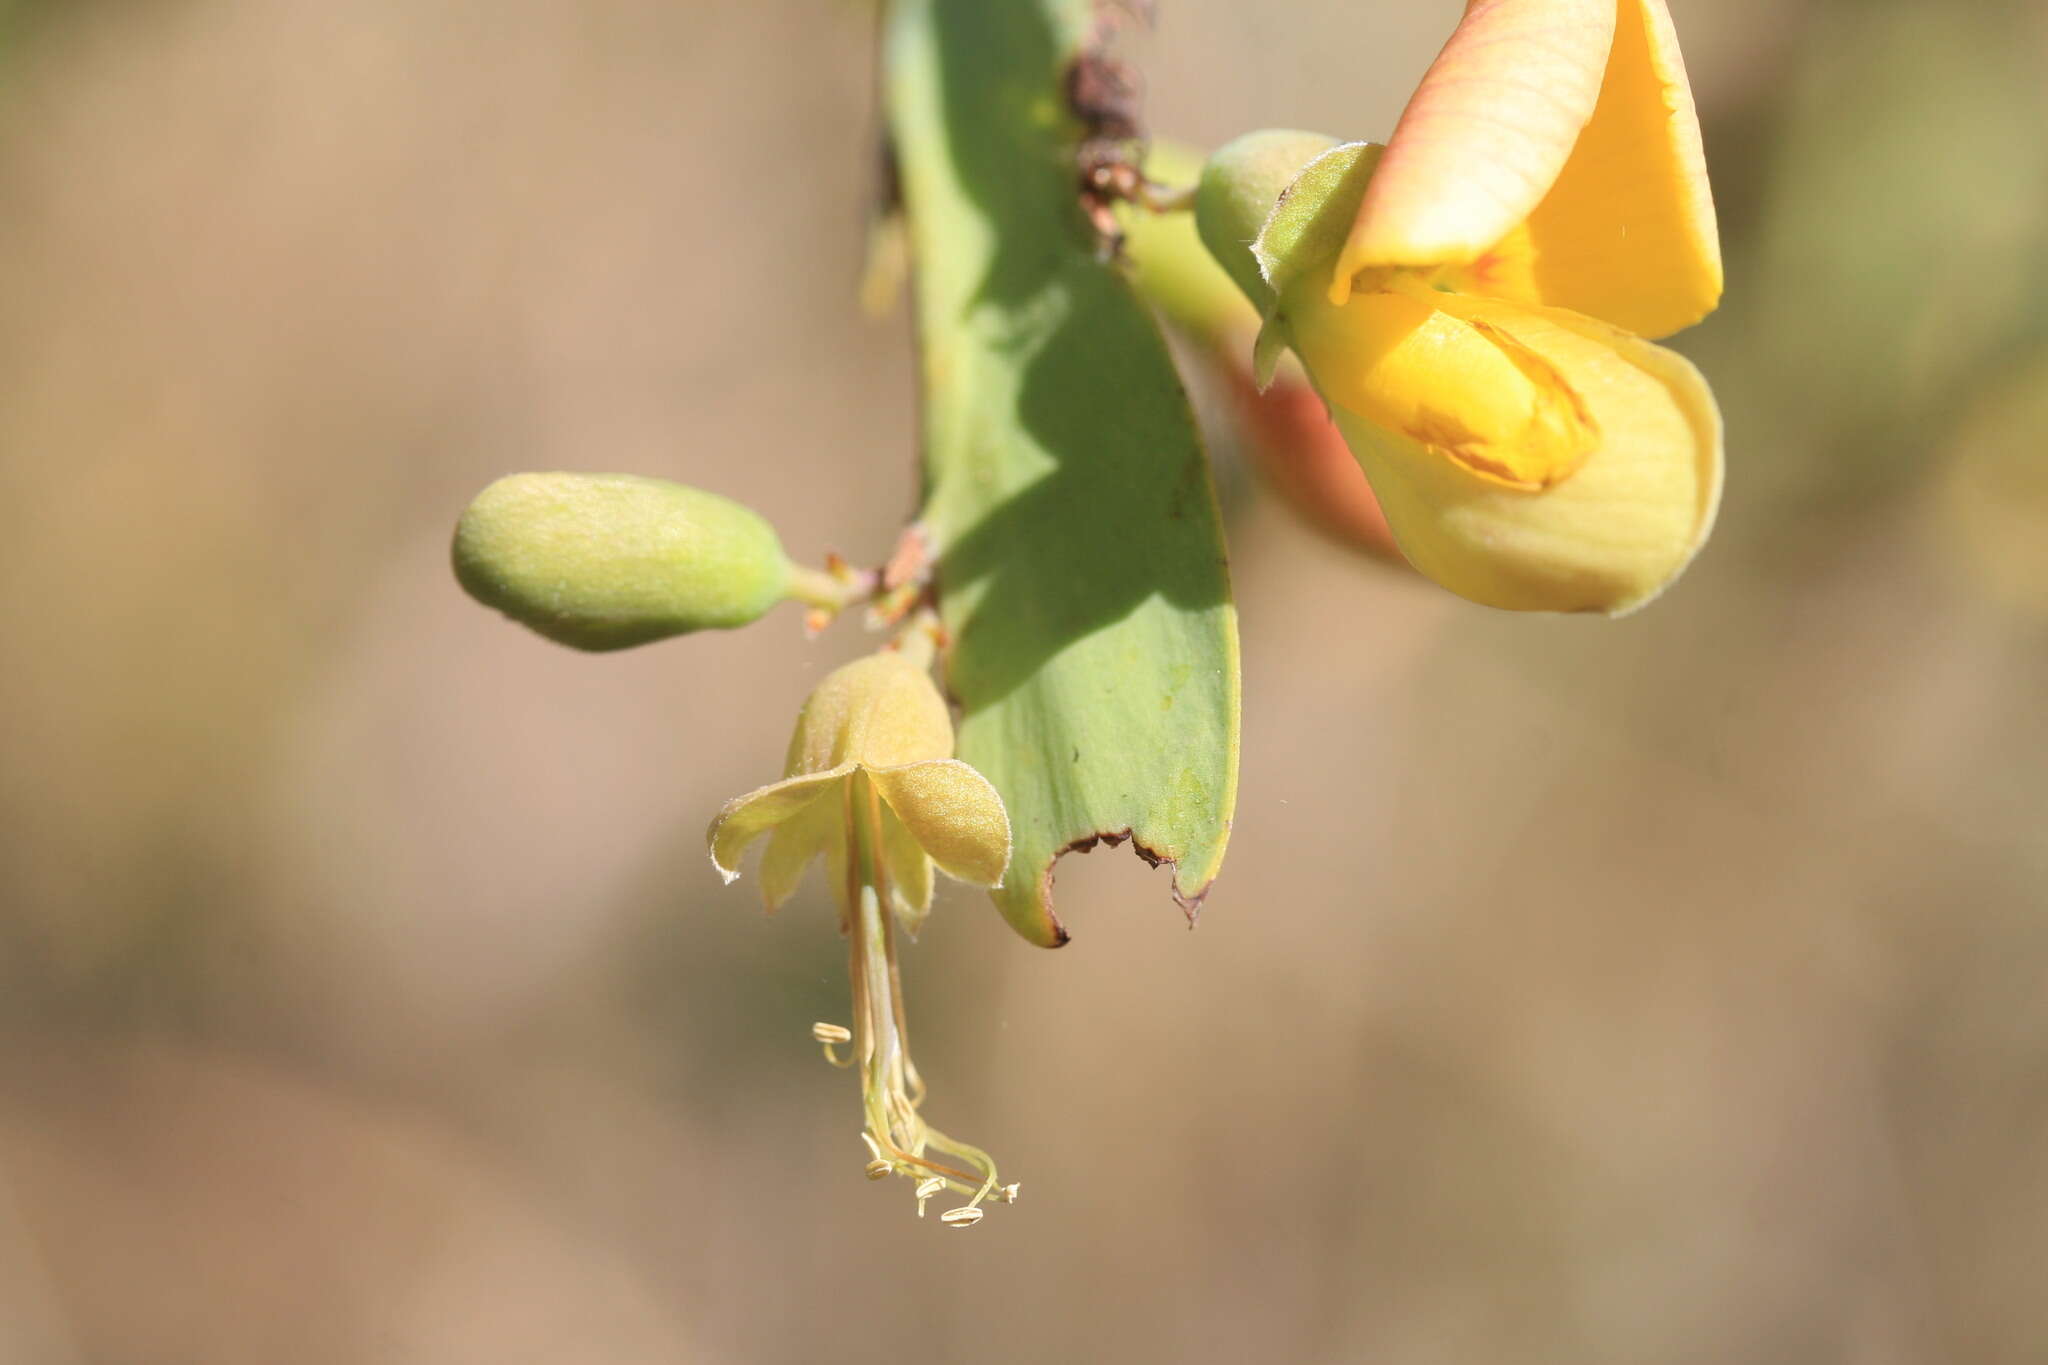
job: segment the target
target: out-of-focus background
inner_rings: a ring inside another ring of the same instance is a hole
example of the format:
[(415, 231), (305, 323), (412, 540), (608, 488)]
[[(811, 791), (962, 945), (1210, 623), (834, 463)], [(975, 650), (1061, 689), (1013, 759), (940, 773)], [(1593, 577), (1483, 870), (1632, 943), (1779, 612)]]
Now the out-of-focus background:
[[(976, 895), (949, 887), (906, 972), (933, 1120), (993, 1150), (1025, 1196), (965, 1237), (913, 1218), (905, 1189), (862, 1181), (855, 1084), (819, 1061), (809, 1023), (845, 1017), (842, 949), (816, 887), (771, 922), (707, 865), (700, 831), (720, 800), (775, 776), (793, 709), (817, 674), (859, 648), (851, 625), (806, 645), (791, 608), (744, 632), (593, 658), (552, 647), (464, 600), (445, 567), (454, 514), (490, 478), (519, 469), (636, 470), (721, 490), (763, 509), (798, 554), (879, 558), (908, 510), (916, 424), (907, 324), (867, 324), (855, 304), (874, 133), (870, 19), (858, 4), (666, 0), (49, 0), (7, 8), (0, 62), (0, 1359), (13, 1362), (905, 1361), (2024, 1362), (2048, 1355), (2048, 271), (2048, 13), (2024, 0), (1672, 0), (1703, 113), (1730, 263), (1727, 306), (1677, 343), (1711, 375), (1728, 419), (1729, 499), (1709, 551), (1654, 609), (1619, 623), (1494, 615), (1326, 546), (1225, 470), (1246, 663), (1246, 760), (1232, 858), (1196, 933), (1127, 852), (1067, 860), (1058, 887), (1075, 943), (1053, 954), (1017, 942)], [(1271, 124), (1383, 137), (1458, 6), (1163, 0), (1157, 34), (1137, 44), (1155, 129), (1200, 144)]]

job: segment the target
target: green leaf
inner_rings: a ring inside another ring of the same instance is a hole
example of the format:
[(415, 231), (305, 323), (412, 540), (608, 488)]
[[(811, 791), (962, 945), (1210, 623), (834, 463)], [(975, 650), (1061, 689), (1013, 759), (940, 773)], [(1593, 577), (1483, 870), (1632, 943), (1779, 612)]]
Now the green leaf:
[(994, 901), (1027, 940), (1054, 947), (1068, 937), (1050, 905), (1053, 862), (1068, 849), (1128, 836), (1146, 859), (1176, 863), (1175, 895), (1191, 913), (1215, 876), (1226, 845), (1237, 780), (1238, 644), (1214, 492), (1191, 414), (1156, 327), (1113, 264), (1104, 261), (1077, 200), (1079, 128), (1063, 103), (1064, 76), (1093, 19), (1089, 0), (896, 0), (886, 39), (888, 113), (906, 196), (916, 266), (925, 394), (926, 520), (939, 544), (940, 607), (951, 635), (947, 680), (963, 707), (958, 753), (992, 780), (1009, 806), (1016, 843), (1010, 873)]

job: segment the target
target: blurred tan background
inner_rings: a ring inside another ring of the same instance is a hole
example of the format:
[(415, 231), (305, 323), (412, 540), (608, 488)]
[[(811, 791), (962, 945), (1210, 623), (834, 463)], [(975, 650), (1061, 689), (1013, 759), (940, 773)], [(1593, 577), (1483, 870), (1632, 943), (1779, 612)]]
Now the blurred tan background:
[[(2048, 156), (2048, 6), (1987, 0), (1672, 0), (1702, 105), (1730, 260), (1728, 306), (1679, 342), (1712, 376), (1729, 421), (1730, 496), (1716, 541), (1681, 586), (1620, 624), (1496, 616), (1323, 546), (1226, 470), (1246, 660), (1245, 777), (1230, 866), (1192, 935), (1154, 874), (1123, 852), (1068, 860), (1058, 882), (1072, 947), (1027, 949), (971, 893), (949, 889), (906, 972), (934, 1121), (993, 1150), (1025, 1196), (965, 1238), (910, 1217), (906, 1191), (862, 1181), (855, 1085), (819, 1062), (808, 1025), (845, 1016), (842, 951), (816, 887), (773, 922), (707, 865), (700, 831), (720, 800), (770, 778), (808, 682), (859, 647), (850, 625), (808, 646), (789, 607), (749, 631), (594, 659), (551, 647), (463, 600), (445, 568), (447, 530), (468, 495), (504, 471), (561, 467), (658, 473), (761, 507), (797, 554), (879, 558), (908, 509), (915, 426), (907, 326), (864, 324), (854, 303), (873, 129), (870, 23), (854, 4), (665, 0), (48, 0), (6, 11), (0, 105), (0, 1361), (73, 1363), (728, 1361), (2023, 1362), (2048, 1349)], [(1197, 143), (1280, 124), (1383, 137), (1457, 6), (1169, 0), (1143, 44), (1154, 128)]]

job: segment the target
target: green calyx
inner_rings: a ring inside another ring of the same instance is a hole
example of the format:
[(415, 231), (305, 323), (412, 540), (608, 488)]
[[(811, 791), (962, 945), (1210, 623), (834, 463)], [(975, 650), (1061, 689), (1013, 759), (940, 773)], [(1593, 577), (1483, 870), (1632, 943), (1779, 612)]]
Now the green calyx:
[(583, 650), (609, 651), (704, 629), (731, 629), (751, 623), (790, 594), (793, 570), (772, 527), (757, 513), (724, 497), (657, 479), (629, 475), (552, 472), (511, 475), (488, 486), (465, 510), (456, 528), (452, 554), (456, 578), (471, 596), (552, 640)]
[(1212, 154), (1203, 170), (1196, 197), (1196, 222), (1203, 243), (1263, 315), (1271, 312), (1277, 297), (1253, 251), (1277, 205), (1307, 166), (1340, 143), (1326, 135), (1290, 130), (1264, 130), (1241, 136)]
[(1218, 151), (1206, 165), (1196, 197), (1197, 226), (1205, 245), (1259, 311), (1264, 321), (1254, 346), (1253, 377), (1262, 391), (1270, 384), (1283, 351), (1291, 345), (1285, 299), (1296, 285), (1321, 289), (1327, 281), (1317, 278), (1334, 266), (1383, 147), (1363, 142), (1340, 143), (1323, 135), (1271, 129), (1242, 136)]

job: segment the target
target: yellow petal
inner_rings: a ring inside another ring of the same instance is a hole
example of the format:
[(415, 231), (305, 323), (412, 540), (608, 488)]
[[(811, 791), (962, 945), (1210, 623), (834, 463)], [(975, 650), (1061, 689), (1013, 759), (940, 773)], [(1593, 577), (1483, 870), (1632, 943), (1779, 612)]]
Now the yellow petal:
[(892, 904), (901, 923), (913, 936), (920, 930), (928, 914), (933, 898), (933, 862), (894, 811), (885, 805), (882, 814), (881, 851), (890, 886)]
[(1697, 322), (1716, 307), (1724, 284), (1717, 229), (1695, 107), (1665, 0), (1621, 0), (1612, 53), (1597, 107), (1554, 186), (1529, 217), (1526, 237), (1536, 301), (1588, 315), (1647, 337), (1662, 337)]
[(1475, 261), (1522, 222), (1552, 188), (1596, 106), (1615, 30), (1616, 0), (1470, 0), (1464, 18), (1410, 100), (1367, 189), (1339, 260), (1329, 296), (1336, 304), (1348, 297), (1352, 277), (1361, 269), (1390, 266), (1422, 267)]
[(827, 770), (849, 763), (889, 766), (948, 756), (953, 751), (953, 730), (946, 705), (927, 671), (897, 653), (885, 651), (862, 657), (830, 673), (816, 686), (803, 708), (788, 752), (787, 775)]
[(738, 865), (749, 843), (796, 816), (831, 791), (856, 768), (850, 762), (834, 769), (785, 779), (726, 802), (706, 832), (713, 862), (728, 884), (739, 876)]
[(1441, 305), (1449, 296), (1429, 289), (1355, 294), (1344, 307), (1332, 306), (1311, 280), (1287, 295), (1286, 324), (1290, 339), (1326, 399), (1380, 426), (1400, 432), (1478, 474), (1517, 488), (1540, 489), (1572, 475), (1599, 441), (1597, 426), (1574, 390), (1549, 361), (1485, 319), (1460, 317)]
[(845, 842), (843, 803), (822, 795), (774, 827), (761, 861), (760, 872), (765, 909), (771, 913), (778, 909), (797, 888), (807, 867), (819, 853)]
[(951, 877), (982, 886), (999, 886), (1010, 856), (1011, 834), (1007, 815), (997, 791), (977, 770), (960, 760), (947, 759), (869, 771), (869, 777), (891, 810), (898, 816), (914, 841)]
[(1719, 414), (1704, 381), (1684, 358), (1603, 323), (1559, 309), (1529, 309), (1507, 302), (1442, 295), (1440, 307), (1463, 320), (1484, 323), (1543, 358), (1571, 386), (1598, 429), (1598, 443), (1573, 475), (1542, 491), (1522, 491), (1483, 477), (1409, 436), (1336, 406), (1332, 413), (1374, 487), (1399, 545), (1418, 569), (1455, 593), (1486, 605), (1515, 610), (1625, 613), (1646, 604), (1685, 568), (1711, 529), (1720, 494), (1722, 453)]

